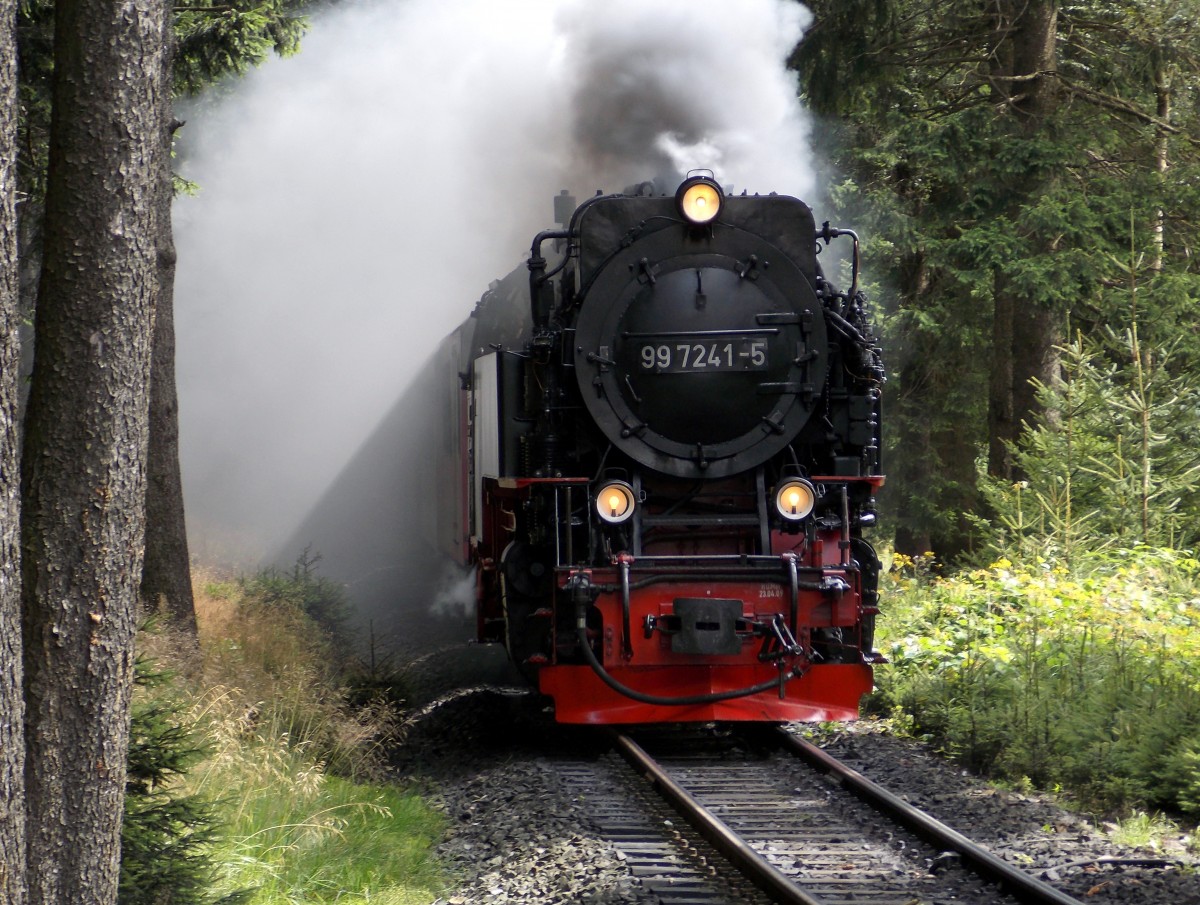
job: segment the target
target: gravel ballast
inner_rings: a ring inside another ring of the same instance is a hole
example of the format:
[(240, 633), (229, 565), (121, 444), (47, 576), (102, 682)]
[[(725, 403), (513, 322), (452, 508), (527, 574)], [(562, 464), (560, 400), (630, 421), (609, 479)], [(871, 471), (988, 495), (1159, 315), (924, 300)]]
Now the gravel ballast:
[[(590, 903), (651, 903), (659, 901), (627, 869), (622, 854), (600, 836), (578, 796), (555, 772), (554, 758), (585, 755), (602, 743), (593, 730), (555, 726), (535, 695), (515, 690), (489, 687), (456, 694), (414, 715), (395, 764), (400, 774), (427, 789), (431, 802), (446, 814), (450, 826), (437, 851), (451, 875), (452, 885), (439, 900), (440, 905)], [(1200, 905), (1200, 873), (1183, 837), (1164, 841), (1159, 852), (1116, 847), (1093, 821), (1060, 807), (1051, 798), (1002, 790), (972, 776), (913, 741), (889, 736), (874, 722), (850, 724), (819, 740), (830, 752), (882, 786), (949, 824), (991, 851), (1085, 902), (1135, 905)]]

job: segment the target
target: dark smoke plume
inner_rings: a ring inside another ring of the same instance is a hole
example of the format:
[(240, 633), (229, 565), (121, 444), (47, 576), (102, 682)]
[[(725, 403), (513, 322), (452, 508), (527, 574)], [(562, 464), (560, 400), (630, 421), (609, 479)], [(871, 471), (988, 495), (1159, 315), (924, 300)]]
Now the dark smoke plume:
[(763, 191), (783, 191), (804, 196), (811, 188), (811, 176), (804, 159), (808, 127), (796, 100), (795, 82), (782, 66), (808, 19), (807, 10), (793, 2), (755, 2), (751, 3), (691, 2), (646, 3), (635, 0), (615, 0), (606, 4), (573, 4), (560, 11), (557, 22), (566, 38), (572, 118), (571, 148), (577, 174), (608, 174), (631, 181), (653, 178), (665, 186), (675, 186), (690, 168), (711, 168), (720, 180)]

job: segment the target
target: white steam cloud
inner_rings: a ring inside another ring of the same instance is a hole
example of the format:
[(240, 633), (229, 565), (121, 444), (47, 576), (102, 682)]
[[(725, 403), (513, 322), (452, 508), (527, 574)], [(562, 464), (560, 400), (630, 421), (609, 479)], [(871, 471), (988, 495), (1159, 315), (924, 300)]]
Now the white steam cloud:
[(794, 79), (782, 65), (807, 22), (808, 12), (790, 0), (605, 0), (525, 0), (381, 0), (335, 7), (316, 16), (299, 56), (271, 64), (186, 109), (179, 168), (202, 192), (175, 205), (179, 261), (177, 315), (184, 475), (193, 546), (198, 555), (248, 565), (284, 541), (357, 450), (438, 341), (466, 316), (488, 282), (519, 264), (535, 231), (552, 226), (551, 196), (566, 187), (581, 197), (656, 178), (669, 186), (690, 168), (710, 168), (727, 187), (808, 196), (814, 184)]

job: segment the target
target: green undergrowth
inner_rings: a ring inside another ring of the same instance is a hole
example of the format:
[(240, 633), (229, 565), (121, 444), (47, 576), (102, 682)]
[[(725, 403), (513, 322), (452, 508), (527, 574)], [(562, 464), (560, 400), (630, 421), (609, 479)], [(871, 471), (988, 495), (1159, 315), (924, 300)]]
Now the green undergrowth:
[(414, 794), (391, 785), (332, 775), (308, 745), (294, 743), (281, 725), (255, 727), (248, 736), (238, 717), (226, 710), (220, 719), (210, 724), (210, 732), (218, 746), (213, 755), (189, 776), (189, 785), (199, 793), (218, 800), (226, 832), (213, 852), (224, 868), (218, 886), (222, 891), (253, 890), (248, 902), (269, 905), (288, 903), (421, 903), (430, 901), (439, 878), (428, 852), (440, 833), (441, 823)]
[(879, 644), (891, 663), (876, 670), (879, 689), (869, 705), (975, 770), (1017, 786), (1064, 791), (1083, 806), (1110, 816), (1125, 816), (1156, 808), (1200, 818), (1200, 561), (1180, 551), (1140, 548), (1075, 559), (1070, 567), (1048, 560), (1019, 566), (1003, 558), (986, 568), (946, 577), (935, 576), (928, 562), (898, 556), (888, 577)]
[(273, 573), (242, 581), (201, 580), (196, 584), (200, 651), (160, 633), (145, 636), (142, 647), (146, 656), (183, 665), (171, 682), (138, 692), (170, 707), (188, 731), (187, 748), (199, 752), (172, 782), (173, 793), (205, 804), (213, 818), (202, 847), (212, 866), (204, 894), (185, 901), (255, 905), (325, 905), (416, 905), (433, 901), (444, 881), (431, 851), (443, 828), (442, 818), (413, 791), (390, 781), (383, 766), (385, 749), (394, 742), (400, 714), (387, 702), (350, 705), (329, 622), (313, 611), (314, 594), (330, 592), (330, 586), (313, 587), (308, 570), (290, 576)]

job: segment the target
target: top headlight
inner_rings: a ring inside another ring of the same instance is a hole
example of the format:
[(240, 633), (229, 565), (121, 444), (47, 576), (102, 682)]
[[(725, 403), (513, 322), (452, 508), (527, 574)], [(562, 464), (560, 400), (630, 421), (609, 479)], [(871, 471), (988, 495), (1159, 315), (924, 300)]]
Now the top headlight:
[(680, 212), (684, 218), (694, 225), (704, 225), (715, 219), (721, 211), (723, 194), (720, 187), (711, 177), (697, 176), (685, 180), (677, 190), (676, 201)]

